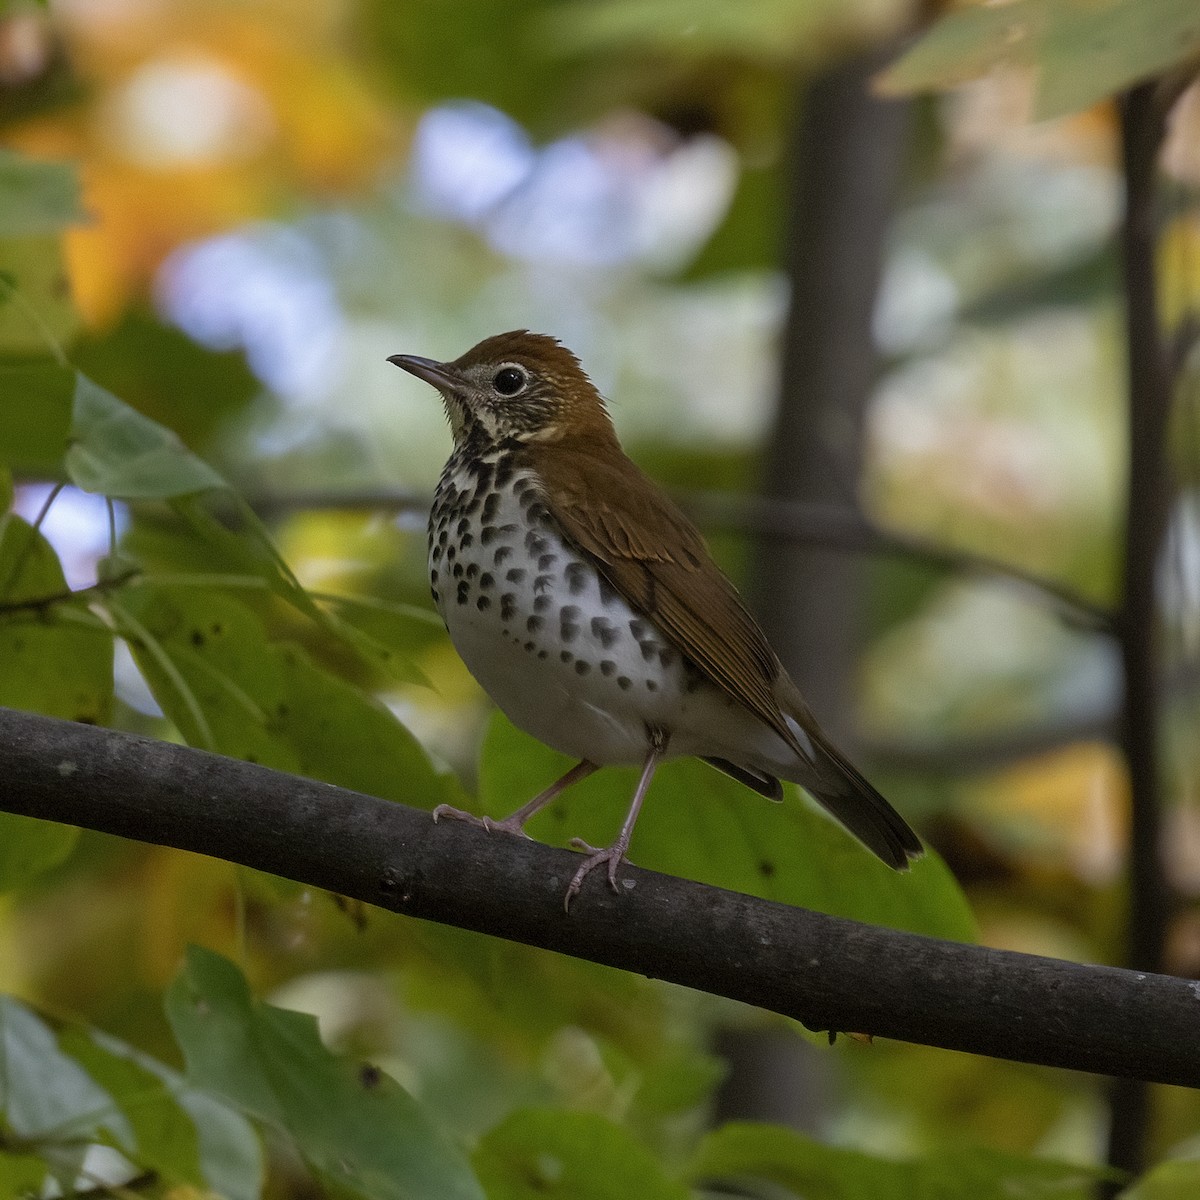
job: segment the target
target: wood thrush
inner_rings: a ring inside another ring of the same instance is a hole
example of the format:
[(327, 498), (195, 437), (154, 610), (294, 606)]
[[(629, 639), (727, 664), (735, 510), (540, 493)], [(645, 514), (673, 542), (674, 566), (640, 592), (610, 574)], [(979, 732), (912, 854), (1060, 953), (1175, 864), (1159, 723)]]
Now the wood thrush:
[(442, 805), (434, 813), (513, 833), (569, 786), (605, 765), (641, 765), (641, 775), (619, 836), (607, 849), (572, 842), (587, 853), (564, 898), (567, 908), (591, 870), (604, 865), (613, 888), (654, 770), (663, 759), (696, 755), (766, 797), (781, 799), (780, 778), (797, 782), (884, 862), (900, 870), (922, 852), (921, 842), (899, 814), (828, 741), (731, 583), (712, 560), (696, 527), (621, 450), (602, 398), (572, 353), (551, 337), (518, 330), (488, 338), (451, 363), (398, 354), (388, 360), (440, 391), (455, 443), (438, 483), (429, 524), (429, 568), (432, 593), (454, 645), (475, 678), (514, 723), (544, 743), (579, 760), (569, 772), (504, 820), (476, 817)]

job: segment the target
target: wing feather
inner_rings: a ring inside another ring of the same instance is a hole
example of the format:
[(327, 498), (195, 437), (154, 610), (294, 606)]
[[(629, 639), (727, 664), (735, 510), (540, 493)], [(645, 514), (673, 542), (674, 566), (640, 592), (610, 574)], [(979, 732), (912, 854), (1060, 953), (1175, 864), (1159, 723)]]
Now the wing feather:
[(717, 686), (771, 727), (799, 756), (804, 754), (785, 719), (775, 695), (775, 684), (781, 672), (780, 663), (731, 583), (713, 561), (699, 532), (685, 515), (622, 453), (602, 455), (557, 443), (550, 452), (533, 445), (528, 450), (534, 475), (545, 483), (543, 501), (571, 540), (594, 559), (607, 580), (631, 605), (652, 619), (661, 632)]

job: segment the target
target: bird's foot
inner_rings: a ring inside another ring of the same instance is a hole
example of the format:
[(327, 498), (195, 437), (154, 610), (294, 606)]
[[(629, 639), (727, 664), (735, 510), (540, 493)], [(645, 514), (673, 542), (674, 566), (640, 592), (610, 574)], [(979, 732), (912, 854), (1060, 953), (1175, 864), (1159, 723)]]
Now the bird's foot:
[(435, 824), (443, 818), (461, 821), (480, 827), (489, 832), (501, 832), (529, 838), (522, 828), (522, 822), (516, 819), (517, 814), (499, 821), (488, 816), (481, 816), (469, 813), (446, 804), (438, 804), (432, 814)]
[(570, 844), (572, 848), (584, 851), (589, 855), (575, 873), (567, 889), (564, 899), (564, 909), (569, 913), (571, 902), (579, 892), (585, 878), (595, 869), (607, 863), (607, 874), (609, 886), (614, 892), (618, 892), (617, 874), (620, 864), (626, 860), (627, 845), (620, 840), (607, 848), (597, 848), (578, 838), (572, 838)]

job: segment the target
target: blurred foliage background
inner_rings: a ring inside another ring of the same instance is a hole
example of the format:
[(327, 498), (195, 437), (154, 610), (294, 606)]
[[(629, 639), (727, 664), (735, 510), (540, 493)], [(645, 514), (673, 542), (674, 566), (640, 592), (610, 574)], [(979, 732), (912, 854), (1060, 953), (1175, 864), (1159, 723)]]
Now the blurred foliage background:
[[(424, 508), (450, 444), (437, 397), (384, 362), (396, 351), (452, 358), (486, 335), (522, 326), (561, 337), (594, 375), (632, 456), (697, 507), (721, 562), (747, 587), (814, 705), (938, 852), (901, 881), (792, 796), (780, 811), (693, 763), (664, 770), (633, 846), (637, 863), (900, 927), (1074, 959), (1120, 958), (1128, 783), (1112, 738), (1121, 680), (1113, 645), (1035, 588), (925, 556), (790, 550), (729, 497), (860, 506), (879, 527), (1010, 564), (1104, 608), (1118, 600), (1126, 418), (1120, 282), (1114, 240), (1122, 190), (1112, 94), (1149, 73), (1170, 73), (1200, 45), (1192, 4), (1039, 0), (957, 9), (900, 58), (922, 14), (903, 0), (509, 0), (56, 0), (5, 5), (0, 20), (0, 454), (11, 504), (0, 548), (1, 628), (0, 703), (180, 740), (429, 808), (445, 798), (505, 813), (554, 776), (555, 758), (494, 717), (433, 617), (425, 575)], [(210, 859), (6, 817), (0, 828), (0, 969), (7, 1071), (0, 1071), (0, 1194), (32, 1195), (48, 1173), (70, 1186), (276, 1195), (681, 1197), (717, 1187), (752, 1196), (1089, 1195), (1104, 1155), (1105, 1107), (1097, 1080), (900, 1045), (822, 1044), (766, 1014), (564, 958), (369, 911)], [(1200, 638), (1200, 415), (1195, 357), (1182, 352), (1172, 454), (1180, 481), (1163, 572), (1167, 866), (1178, 904), (1168, 936), (1168, 970), (1200, 976), (1200, 768), (1195, 677)], [(1188, 329), (1200, 280), (1200, 91), (1179, 89), (1165, 149), (1161, 297), (1171, 328)], [(1200, 1107), (1190, 1092), (1162, 1090), (1149, 1155), (1161, 1164), (1131, 1195), (1195, 1195)], [(631, 780), (614, 770), (570, 793), (532, 827), (545, 840), (610, 838)], [(402, 1087), (360, 1113), (345, 1062), (250, 996), (236, 970), (192, 943), (234, 959), (257, 997), (317, 1016), (326, 1046), (375, 1062)], [(877, 238), (862, 330), (840, 321), (839, 262)], [(804, 125), (816, 114), (847, 78), (867, 106), (859, 124)], [(850, 197), (864, 188), (880, 197), (873, 231), (857, 227)], [(787, 352), (819, 333), (824, 374)], [(196, 1028), (199, 1001), (245, 1043)], [(310, 1108), (315, 1094), (344, 1107), (340, 1123)], [(824, 251), (832, 283), (803, 292)], [(855, 153), (880, 134), (891, 165)]]

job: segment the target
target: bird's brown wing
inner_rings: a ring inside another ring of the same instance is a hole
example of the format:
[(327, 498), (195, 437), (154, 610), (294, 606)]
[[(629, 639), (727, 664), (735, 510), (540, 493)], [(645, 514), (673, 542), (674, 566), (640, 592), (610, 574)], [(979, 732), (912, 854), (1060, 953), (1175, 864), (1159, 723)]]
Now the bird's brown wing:
[(689, 519), (621, 452), (600, 456), (559, 443), (551, 449), (529, 446), (530, 465), (544, 484), (547, 507), (573, 542), (594, 558), (604, 576), (629, 604), (650, 618), (661, 632), (715, 684), (772, 728), (799, 755), (804, 755), (775, 698), (775, 683), (781, 672), (779, 661), (734, 588), (709, 555), (702, 538)]

